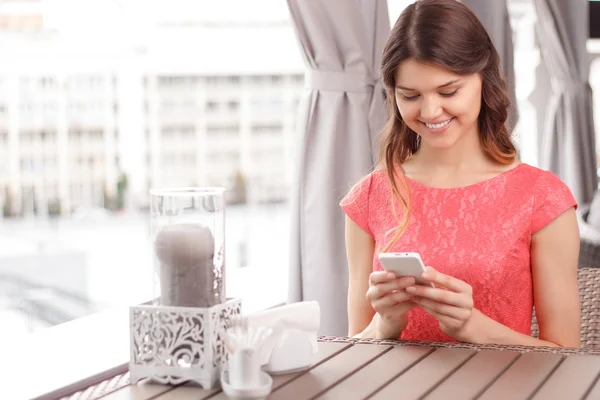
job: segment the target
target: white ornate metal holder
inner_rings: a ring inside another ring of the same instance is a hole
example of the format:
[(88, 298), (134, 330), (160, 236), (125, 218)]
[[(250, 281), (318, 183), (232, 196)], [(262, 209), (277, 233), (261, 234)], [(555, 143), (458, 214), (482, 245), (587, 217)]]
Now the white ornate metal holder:
[(192, 381), (209, 390), (218, 384), (221, 370), (227, 363), (228, 353), (224, 341), (224, 335), (230, 317), (241, 314), (241, 299), (230, 299), (224, 303), (207, 308), (159, 306), (147, 305), (130, 307), (130, 378), (133, 384), (144, 378), (149, 378), (162, 384), (178, 384), (188, 381)]

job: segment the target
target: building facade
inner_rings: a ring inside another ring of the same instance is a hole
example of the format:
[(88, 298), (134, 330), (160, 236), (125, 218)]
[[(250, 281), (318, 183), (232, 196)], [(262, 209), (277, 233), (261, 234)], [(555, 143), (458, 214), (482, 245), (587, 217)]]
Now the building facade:
[[(148, 206), (148, 191), (154, 187), (197, 186), (226, 186), (229, 201), (256, 203), (286, 201), (291, 183), (296, 112), (303, 85), (303, 66), (288, 23), (249, 26), (224, 24), (155, 24), (145, 37), (108, 38), (91, 35), (77, 38), (46, 26), (41, 9), (36, 9), (35, 2), (13, 1), (14, 5), (26, 2), (27, 7), (0, 8), (0, 21), (5, 21), (0, 40), (7, 62), (0, 65), (0, 199), (5, 215), (28, 215), (69, 214), (78, 208), (143, 208)], [(258, 55), (248, 50), (259, 47)], [(259, 46), (269, 38), (269, 46)]]

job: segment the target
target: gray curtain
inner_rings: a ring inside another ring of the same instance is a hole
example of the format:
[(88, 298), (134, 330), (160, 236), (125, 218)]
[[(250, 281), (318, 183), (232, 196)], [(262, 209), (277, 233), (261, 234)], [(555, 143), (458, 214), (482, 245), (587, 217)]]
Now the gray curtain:
[(590, 202), (597, 187), (597, 179), (592, 101), (592, 90), (589, 84), (589, 63), (586, 43), (589, 33), (589, 18), (588, 0), (534, 0), (537, 14), (536, 32), (543, 60), (550, 74), (552, 94), (547, 107), (545, 124), (541, 138), (542, 150), (540, 157), (540, 167), (554, 172), (569, 186), (578, 202), (582, 204)]
[(321, 328), (319, 333), (323, 335), (347, 335), (347, 291), (348, 279), (344, 237), (344, 216), (338, 204), (349, 188), (374, 167), (379, 132), (385, 122), (385, 109), (382, 84), (379, 79), (380, 55), (390, 30), (386, 0), (288, 0), (289, 9), (306, 67), (306, 89), (301, 102), (297, 125), (299, 165), (292, 200), (292, 235), (289, 286), (289, 301), (317, 300), (321, 308)]
[(468, 6), (478, 18), (486, 29), (501, 57), (502, 67), (507, 80), (510, 98), (512, 103), (507, 124), (508, 128), (512, 131), (518, 122), (518, 110), (516, 101), (515, 88), (514, 49), (512, 38), (512, 29), (510, 23), (510, 17), (506, 0), (462, 0), (462, 3)]

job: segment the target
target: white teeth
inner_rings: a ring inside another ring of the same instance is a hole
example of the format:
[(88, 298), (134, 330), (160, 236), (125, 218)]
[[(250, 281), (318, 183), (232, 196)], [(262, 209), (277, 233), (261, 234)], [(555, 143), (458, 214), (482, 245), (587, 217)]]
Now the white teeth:
[(451, 120), (451, 119), (448, 120), (438, 124), (429, 124), (427, 123), (425, 124), (428, 128), (433, 129), (438, 129), (443, 127), (447, 125)]

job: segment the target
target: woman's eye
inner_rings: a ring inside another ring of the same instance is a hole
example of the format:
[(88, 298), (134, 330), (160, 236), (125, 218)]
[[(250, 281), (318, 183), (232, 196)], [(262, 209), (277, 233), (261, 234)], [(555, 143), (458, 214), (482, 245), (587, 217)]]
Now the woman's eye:
[(418, 96), (418, 95), (411, 96), (403, 95), (401, 96), (406, 100), (411, 101), (409, 100), (414, 100), (419, 97)]
[(454, 96), (457, 92), (457, 90), (455, 90), (455, 91), (447, 93), (440, 93), (441, 96), (446, 97), (450, 97)]

